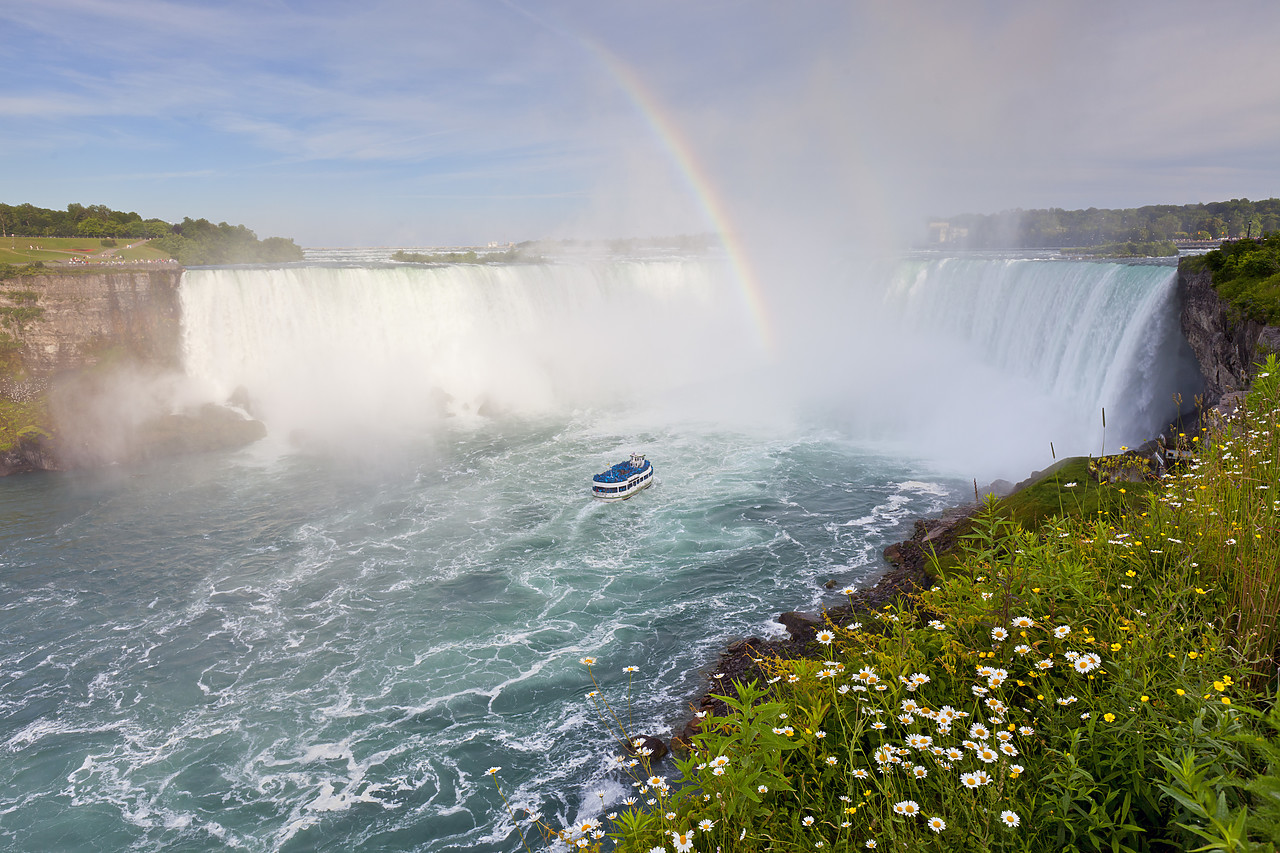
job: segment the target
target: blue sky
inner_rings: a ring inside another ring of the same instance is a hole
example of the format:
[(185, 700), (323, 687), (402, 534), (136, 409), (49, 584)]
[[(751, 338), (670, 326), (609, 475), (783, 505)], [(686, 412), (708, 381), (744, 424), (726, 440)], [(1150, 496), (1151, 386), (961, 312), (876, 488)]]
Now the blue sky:
[[(874, 242), (918, 239), (928, 216), (1023, 207), (1110, 207), (1280, 196), (1280, 2), (958, 2), (825, 0), (645, 3), (493, 0), (250, 0), (42, 0), (0, 5), (0, 200), (46, 207), (99, 203), (173, 221), (189, 215), (246, 224), (263, 236), (293, 236), (303, 245), (442, 245), (545, 238), (671, 234), (711, 230), (710, 195), (745, 239), (810, 237)], [(614, 71), (625, 68), (663, 118), (664, 136)]]

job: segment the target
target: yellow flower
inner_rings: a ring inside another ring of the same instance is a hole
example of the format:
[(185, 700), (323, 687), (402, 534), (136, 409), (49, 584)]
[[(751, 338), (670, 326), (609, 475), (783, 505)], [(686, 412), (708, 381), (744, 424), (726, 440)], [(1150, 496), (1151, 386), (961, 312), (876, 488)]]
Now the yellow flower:
[(1201, 588), (1197, 587), (1195, 590), (1197, 594), (1202, 595), (1208, 594), (1206, 592), (1206, 591)]
[(1198, 657), (1198, 653), (1195, 651), (1193, 651), (1188, 653), (1188, 657), (1192, 659), (1194, 659)]
[(1143, 694), (1140, 698), (1141, 703), (1142, 702), (1148, 702), (1149, 700), (1149, 696)]
[(1221, 697), (1221, 703), (1225, 705), (1230, 705), (1231, 701), (1229, 697), (1223, 696), (1225, 697)]
[(1118, 651), (1122, 648), (1121, 643), (1113, 643), (1110, 648), (1113, 652)]
[(1185, 695), (1185, 691), (1184, 690), (1180, 688), (1176, 690), (1176, 694), (1180, 696), (1184, 696)]
[(1116, 716), (1112, 713), (1105, 713), (1103, 719), (1108, 723), (1114, 722)]
[(1214, 681), (1213, 684), (1214, 689), (1220, 692), (1225, 692), (1225, 684), (1221, 681)]
[(1131, 578), (1136, 577), (1136, 573), (1133, 569), (1126, 571), (1126, 575)]

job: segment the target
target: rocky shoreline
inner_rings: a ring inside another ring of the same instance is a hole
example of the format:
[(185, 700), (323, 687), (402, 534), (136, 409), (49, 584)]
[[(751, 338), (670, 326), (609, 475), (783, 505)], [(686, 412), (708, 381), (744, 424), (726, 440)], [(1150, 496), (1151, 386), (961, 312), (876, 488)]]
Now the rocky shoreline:
[(753, 637), (732, 643), (719, 655), (705, 693), (690, 706), (693, 712), (672, 737), (672, 749), (685, 749), (705, 718), (728, 715), (729, 708), (719, 696), (736, 696), (734, 682), (766, 681), (769, 677), (762, 662), (800, 658), (808, 654), (821, 626), (828, 623), (843, 626), (897, 603), (926, 588), (931, 581), (927, 568), (930, 552), (948, 552), (958, 543), (960, 525), (981, 508), (977, 503), (948, 508), (937, 518), (915, 520), (912, 538), (887, 547), (883, 554), (890, 567), (873, 586), (847, 596), (847, 602), (824, 608), (820, 613), (789, 611), (776, 618), (787, 630), (788, 637), (774, 640)]

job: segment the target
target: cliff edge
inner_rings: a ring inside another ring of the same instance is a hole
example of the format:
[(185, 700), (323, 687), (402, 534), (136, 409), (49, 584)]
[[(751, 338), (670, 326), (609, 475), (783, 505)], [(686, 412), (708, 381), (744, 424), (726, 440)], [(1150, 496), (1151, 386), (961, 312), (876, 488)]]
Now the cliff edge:
[(1216, 405), (1223, 396), (1245, 390), (1249, 385), (1256, 363), (1272, 352), (1280, 353), (1280, 327), (1267, 325), (1251, 319), (1222, 299), (1214, 286), (1211, 272), (1207, 269), (1191, 269), (1185, 262), (1179, 265), (1178, 280), (1179, 296), (1182, 304), (1181, 321), (1182, 331), (1198, 362), (1205, 382), (1204, 408)]
[(114, 464), (168, 453), (241, 446), (265, 435), (265, 426), (229, 409), (184, 403), (186, 381), (181, 372), (181, 268), (134, 267), (23, 273), (0, 280), (0, 474)]

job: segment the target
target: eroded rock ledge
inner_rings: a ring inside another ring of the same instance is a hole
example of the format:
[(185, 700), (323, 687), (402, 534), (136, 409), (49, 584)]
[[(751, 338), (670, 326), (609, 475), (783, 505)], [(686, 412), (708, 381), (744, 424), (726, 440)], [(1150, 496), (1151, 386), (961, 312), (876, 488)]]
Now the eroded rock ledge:
[(1179, 268), (1178, 278), (1182, 331), (1198, 362), (1205, 382), (1204, 403), (1206, 408), (1215, 406), (1224, 395), (1245, 390), (1253, 379), (1254, 365), (1269, 353), (1280, 353), (1280, 327), (1268, 326), (1242, 316), (1239, 311), (1222, 300), (1213, 285), (1209, 270), (1189, 271), (1184, 266)]

